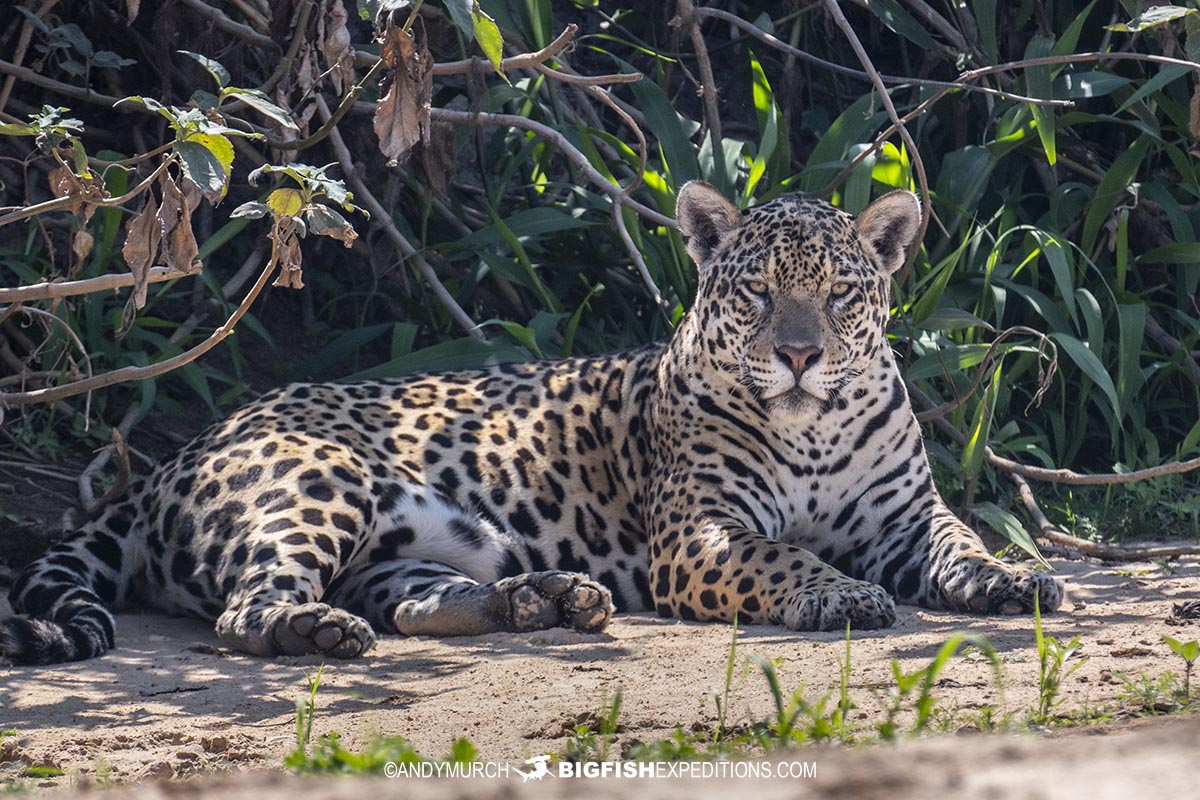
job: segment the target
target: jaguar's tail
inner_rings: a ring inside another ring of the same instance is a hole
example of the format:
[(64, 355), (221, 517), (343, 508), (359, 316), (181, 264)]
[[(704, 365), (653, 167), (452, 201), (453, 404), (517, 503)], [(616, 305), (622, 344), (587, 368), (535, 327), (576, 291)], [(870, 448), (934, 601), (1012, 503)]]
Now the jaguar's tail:
[(85, 525), (71, 538), (53, 547), (21, 572), (9, 592), (10, 603), (19, 616), (0, 617), (0, 662), (28, 665), (84, 660), (101, 655), (114, 647), (115, 621), (109, 609), (123, 600), (129, 592), (132, 574), (142, 561), (140, 542), (129, 534), (138, 513), (131, 502), (113, 504)]

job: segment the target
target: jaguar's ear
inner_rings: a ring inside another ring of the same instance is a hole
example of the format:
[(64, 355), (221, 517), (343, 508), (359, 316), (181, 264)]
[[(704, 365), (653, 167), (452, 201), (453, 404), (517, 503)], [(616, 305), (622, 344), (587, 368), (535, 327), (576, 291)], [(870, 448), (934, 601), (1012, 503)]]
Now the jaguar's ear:
[(699, 267), (727, 234), (742, 224), (741, 212), (714, 187), (704, 181), (694, 180), (683, 185), (678, 194), (676, 204), (676, 214), (681, 232), (685, 238), (688, 252)]
[(862, 243), (868, 246), (868, 255), (875, 255), (878, 266), (889, 274), (897, 271), (905, 263), (907, 248), (913, 243), (921, 224), (921, 205), (915, 194), (904, 190), (897, 190), (889, 193), (878, 199), (856, 218), (856, 229)]

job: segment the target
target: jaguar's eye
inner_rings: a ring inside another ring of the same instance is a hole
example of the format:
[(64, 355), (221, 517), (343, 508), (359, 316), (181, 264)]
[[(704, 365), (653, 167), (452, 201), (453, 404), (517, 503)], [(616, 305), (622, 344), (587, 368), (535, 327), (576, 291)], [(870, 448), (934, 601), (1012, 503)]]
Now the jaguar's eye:
[(853, 289), (853, 285), (845, 282), (834, 283), (830, 290), (830, 297), (833, 299), (842, 299), (849, 295)]
[(753, 294), (761, 296), (767, 295), (769, 291), (769, 287), (764, 281), (758, 280), (751, 280), (744, 283), (747, 290)]

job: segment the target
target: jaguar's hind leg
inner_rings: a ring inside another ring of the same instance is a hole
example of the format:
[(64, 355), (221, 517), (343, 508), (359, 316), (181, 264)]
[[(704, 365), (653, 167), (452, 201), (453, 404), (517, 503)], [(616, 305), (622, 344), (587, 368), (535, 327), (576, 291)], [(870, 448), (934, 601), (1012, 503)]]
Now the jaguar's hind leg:
[(338, 580), (325, 598), (328, 603), (363, 616), (379, 630), (407, 635), (460, 636), (502, 632), (520, 632), (567, 626), (583, 632), (598, 632), (606, 626), (614, 610), (610, 590), (580, 573), (548, 571), (526, 573), (481, 584), (450, 566), (422, 559), (402, 558), (354, 569)]

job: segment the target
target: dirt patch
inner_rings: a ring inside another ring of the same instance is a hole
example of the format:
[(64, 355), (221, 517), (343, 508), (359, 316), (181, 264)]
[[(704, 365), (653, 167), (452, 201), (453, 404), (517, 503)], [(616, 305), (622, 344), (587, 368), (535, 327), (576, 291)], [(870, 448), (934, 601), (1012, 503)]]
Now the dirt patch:
[[(403, 735), (426, 755), (444, 756), (455, 738), (469, 737), (485, 760), (518, 763), (533, 755), (561, 751), (572, 728), (622, 689), (625, 703), (617, 745), (668, 737), (676, 727), (711, 727), (717, 715), (711, 696), (723, 683), (731, 632), (727, 626), (687, 624), (644, 615), (621, 615), (602, 636), (560, 631), (441, 640), (387, 637), (363, 660), (326, 664), (313, 735), (337, 730), (351, 748), (379, 735)], [(208, 623), (135, 613), (118, 617), (118, 650), (98, 660), (50, 668), (0, 668), (0, 729), (18, 732), (0, 748), (0, 771), (15, 761), (58, 767), (72, 775), (41, 781), (48, 786), (104, 778), (119, 782), (249, 766), (276, 769), (295, 745), (294, 710), (320, 660), (309, 658), (256, 659), (222, 648)], [(1064, 683), (1064, 707), (1077, 709), (1112, 703), (1122, 689), (1112, 674), (1182, 672), (1182, 663), (1161, 640), (1162, 633), (1186, 640), (1200, 635), (1200, 625), (1184, 627), (1167, 623), (1173, 604), (1200, 597), (1200, 560), (1182, 560), (1169, 574), (1153, 564), (1110, 566), (1089, 562), (1055, 562), (1070, 586), (1063, 612), (1046, 619), (1047, 632), (1065, 640), (1082, 634), (1087, 662)], [(851, 690), (863, 726), (879, 717), (879, 705), (869, 687), (890, 684), (892, 658), (909, 671), (925, 666), (952, 633), (963, 630), (987, 636), (1003, 659), (1004, 691), (997, 690), (988, 661), (960, 654), (947, 668), (937, 689), (940, 706), (968, 725), (972, 711), (987, 706), (1021, 714), (1037, 702), (1037, 663), (1031, 617), (987, 618), (901, 607), (894, 629), (853, 634)], [(804, 684), (814, 697), (836, 690), (844, 645), (839, 634), (798, 634), (767, 626), (750, 626), (740, 635), (731, 719), (744, 721), (766, 717), (772, 704), (761, 674), (746, 661), (752, 653), (776, 660), (785, 690)]]

